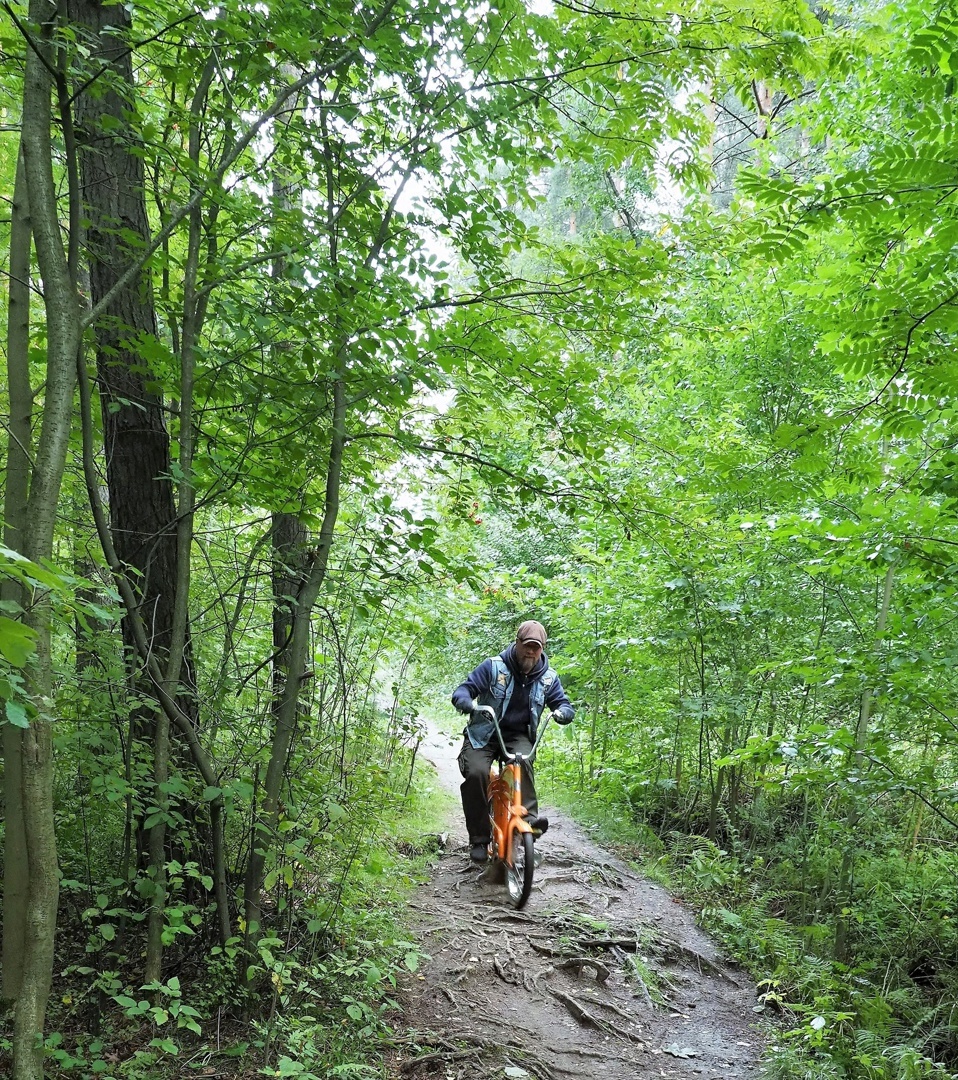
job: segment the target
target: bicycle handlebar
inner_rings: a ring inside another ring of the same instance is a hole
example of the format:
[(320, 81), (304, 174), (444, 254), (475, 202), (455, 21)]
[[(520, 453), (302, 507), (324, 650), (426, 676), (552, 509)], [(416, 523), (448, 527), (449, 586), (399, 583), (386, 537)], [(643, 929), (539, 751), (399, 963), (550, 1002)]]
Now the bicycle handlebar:
[(503, 759), (508, 763), (512, 763), (521, 759), (527, 761), (531, 764), (534, 760), (548, 723), (553, 717), (553, 713), (546, 714), (545, 719), (540, 722), (537, 729), (536, 736), (532, 749), (528, 755), (510, 754), (506, 748), (496, 712), (490, 705), (478, 705), (472, 713), (487, 713), (492, 717), (502, 752)]

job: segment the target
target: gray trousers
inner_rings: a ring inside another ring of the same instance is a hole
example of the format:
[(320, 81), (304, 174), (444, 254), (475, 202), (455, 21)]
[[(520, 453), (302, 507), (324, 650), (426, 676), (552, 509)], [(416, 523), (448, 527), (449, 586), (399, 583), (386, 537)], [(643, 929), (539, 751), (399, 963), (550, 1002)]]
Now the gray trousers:
[[(464, 779), (460, 789), (465, 820), (471, 845), (487, 843), (491, 841), (486, 788), (490, 770), (499, 750), (496, 736), (485, 748), (475, 749), (466, 736), (458, 758), (458, 766)], [(527, 820), (534, 826), (538, 813), (538, 806), (531, 766), (526, 765), (523, 771), (522, 782), (523, 803), (529, 813)], [(511, 753), (528, 754), (532, 748), (532, 743), (525, 734), (503, 734), (507, 750)]]

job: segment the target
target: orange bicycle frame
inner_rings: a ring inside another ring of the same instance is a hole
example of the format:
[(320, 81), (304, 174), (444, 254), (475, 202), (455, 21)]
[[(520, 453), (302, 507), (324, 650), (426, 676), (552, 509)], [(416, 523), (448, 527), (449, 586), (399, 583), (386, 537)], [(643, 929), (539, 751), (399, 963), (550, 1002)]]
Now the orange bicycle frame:
[(514, 831), (531, 832), (531, 828), (526, 820), (528, 811), (522, 803), (521, 780), (521, 766), (513, 761), (491, 769), (487, 789), (491, 810), (491, 815), (494, 851), (499, 859), (507, 859), (512, 849), (512, 835)]
[(529, 755), (510, 754), (506, 747), (495, 710), (485, 705), (476, 707), (491, 715), (502, 752), (498, 770), (494, 765), (490, 770), (487, 790), (495, 865), (504, 868), (510, 899), (518, 909), (526, 903), (532, 889), (535, 860), (533, 849), (534, 836), (532, 828), (527, 820), (528, 811), (522, 802), (522, 768), (527, 761), (531, 766), (549, 718), (539, 726), (535, 742)]

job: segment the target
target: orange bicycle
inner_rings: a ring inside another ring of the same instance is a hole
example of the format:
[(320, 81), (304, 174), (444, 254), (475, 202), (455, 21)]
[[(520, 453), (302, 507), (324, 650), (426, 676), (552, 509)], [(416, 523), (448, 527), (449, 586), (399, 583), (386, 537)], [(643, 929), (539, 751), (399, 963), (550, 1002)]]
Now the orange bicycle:
[(535, 866), (533, 830), (527, 820), (528, 812), (522, 801), (522, 775), (524, 766), (531, 766), (551, 715), (547, 715), (539, 727), (533, 747), (528, 755), (511, 754), (507, 751), (495, 711), (491, 706), (481, 705), (475, 711), (488, 713), (493, 720), (501, 751), (491, 769), (487, 789), (492, 840), (491, 849), (493, 873), (499, 878), (504, 875), (510, 901), (517, 909), (524, 906), (531, 892)]

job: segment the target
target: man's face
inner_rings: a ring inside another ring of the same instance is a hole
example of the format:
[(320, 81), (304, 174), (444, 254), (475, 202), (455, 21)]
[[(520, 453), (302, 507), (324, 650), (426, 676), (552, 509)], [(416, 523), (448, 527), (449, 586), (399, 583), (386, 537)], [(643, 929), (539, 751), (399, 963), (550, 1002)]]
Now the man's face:
[(524, 674), (529, 674), (538, 662), (544, 647), (537, 641), (516, 641), (515, 653), (519, 668)]

